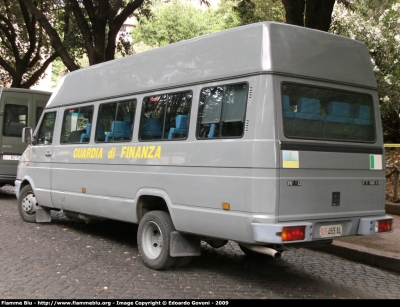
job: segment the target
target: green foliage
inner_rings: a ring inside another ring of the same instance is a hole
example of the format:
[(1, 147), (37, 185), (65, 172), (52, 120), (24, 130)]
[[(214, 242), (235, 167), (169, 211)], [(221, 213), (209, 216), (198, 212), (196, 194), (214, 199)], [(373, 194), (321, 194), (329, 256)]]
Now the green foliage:
[(190, 1), (178, 0), (173, 0), (169, 2), (158, 1), (151, 10), (151, 17), (143, 16), (137, 26), (132, 30), (133, 42), (137, 44), (143, 43), (148, 46), (155, 47), (163, 46), (221, 30), (239, 25), (239, 21), (236, 15), (232, 13), (233, 6), (233, 2), (221, 1), (219, 8), (214, 10), (212, 7), (195, 7)]
[(343, 35), (364, 42), (368, 47), (370, 51), (372, 65), (377, 79), (379, 94), (379, 99), (383, 125), (383, 134), (385, 142), (396, 143), (400, 143), (400, 67), (399, 63), (400, 55), (400, 2), (395, 0), (365, 1), (357, 0), (359, 1), (350, 1), (350, 6), (346, 6), (338, 2), (334, 9), (331, 30), (333, 33)]
[(285, 10), (281, 0), (241, 0), (235, 5), (234, 10), (238, 15), (242, 24), (247, 24), (265, 21), (285, 22)]

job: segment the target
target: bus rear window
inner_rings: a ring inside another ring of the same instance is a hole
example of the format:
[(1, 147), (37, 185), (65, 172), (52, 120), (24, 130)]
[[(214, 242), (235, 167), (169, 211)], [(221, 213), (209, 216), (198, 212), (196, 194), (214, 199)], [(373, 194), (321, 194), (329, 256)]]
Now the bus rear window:
[(373, 100), (371, 95), (367, 94), (343, 91), (339, 90), (288, 83), (282, 84), (282, 101), (284, 132), (285, 136), (289, 138), (314, 139), (337, 141), (374, 142), (376, 138), (374, 118)]

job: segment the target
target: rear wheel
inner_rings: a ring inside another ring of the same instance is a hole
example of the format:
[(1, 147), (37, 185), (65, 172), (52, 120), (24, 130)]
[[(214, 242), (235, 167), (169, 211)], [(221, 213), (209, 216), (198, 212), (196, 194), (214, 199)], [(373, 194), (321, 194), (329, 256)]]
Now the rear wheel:
[(36, 217), (37, 201), (35, 195), (31, 186), (27, 185), (21, 189), (18, 199), (18, 209), (21, 216), (24, 221), (33, 223), (36, 222)]
[(163, 211), (151, 211), (144, 215), (139, 224), (137, 239), (139, 251), (146, 266), (152, 269), (159, 270), (170, 268), (175, 263), (176, 259), (170, 256), (170, 233), (175, 230), (169, 214)]

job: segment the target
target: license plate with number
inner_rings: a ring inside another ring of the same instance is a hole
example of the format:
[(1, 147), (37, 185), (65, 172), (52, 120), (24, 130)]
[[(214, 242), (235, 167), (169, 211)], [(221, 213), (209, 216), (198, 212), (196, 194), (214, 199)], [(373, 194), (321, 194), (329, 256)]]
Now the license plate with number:
[(320, 236), (321, 238), (328, 237), (333, 237), (342, 236), (342, 225), (327, 225), (325, 226), (321, 226), (320, 229)]
[(3, 160), (20, 160), (21, 158), (21, 156), (17, 155), (3, 155)]

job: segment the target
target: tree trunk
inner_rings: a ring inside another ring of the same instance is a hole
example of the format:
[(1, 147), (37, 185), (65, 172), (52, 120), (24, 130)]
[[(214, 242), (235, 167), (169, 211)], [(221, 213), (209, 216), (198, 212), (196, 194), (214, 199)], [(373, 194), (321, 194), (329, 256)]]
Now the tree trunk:
[(323, 31), (328, 31), (330, 27), (333, 9), (334, 8), (335, 0), (282, 0), (282, 3), (285, 9), (286, 13), (286, 23), (294, 25), (307, 27)]
[(80, 68), (74, 61), (70, 56), (67, 50), (61, 40), (56, 30), (52, 26), (46, 17), (34, 4), (31, 0), (20, 0), (25, 4), (41, 25), (45, 30), (50, 39), (51, 43), (53, 47), (57, 52), (65, 65), (69, 71), (73, 71)]
[(300, 26), (304, 26), (304, 13), (306, 4), (306, 0), (282, 0), (282, 2), (286, 12), (286, 23), (289, 24)]
[(305, 23), (305, 27), (311, 28), (327, 32), (329, 30), (331, 22), (333, 9), (334, 8), (335, 0), (307, 0), (306, 6)]

